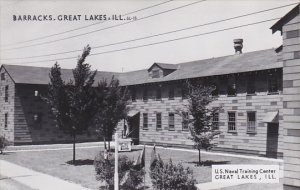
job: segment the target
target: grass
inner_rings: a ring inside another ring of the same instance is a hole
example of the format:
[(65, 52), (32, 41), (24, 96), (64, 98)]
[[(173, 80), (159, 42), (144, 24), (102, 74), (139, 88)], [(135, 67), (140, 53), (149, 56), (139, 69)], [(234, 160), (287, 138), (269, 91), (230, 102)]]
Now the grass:
[[(104, 149), (100, 147), (99, 148), (77, 149), (76, 152), (76, 159), (77, 161), (75, 166), (71, 164), (72, 156), (72, 150), (58, 150), (17, 152), (8, 152), (4, 155), (0, 155), (0, 159), (6, 160), (19, 165), (44, 173), (61, 178), (62, 179), (76, 183), (92, 189), (98, 189), (101, 184), (96, 180), (93, 161), (97, 153)], [(198, 153), (196, 152), (179, 151), (166, 148), (157, 148), (157, 153), (160, 153), (162, 159), (166, 161), (172, 157), (173, 162), (182, 162), (184, 166), (192, 168), (196, 179), (198, 183), (209, 182), (211, 181), (211, 164), (278, 164), (277, 162), (273, 162), (261, 160), (231, 157), (201, 154), (202, 159), (206, 164), (200, 167), (196, 166), (198, 159)], [(142, 147), (138, 146), (135, 146), (133, 152), (124, 152), (119, 154), (125, 154), (132, 159), (136, 159), (141, 152)], [(149, 173), (149, 166), (152, 148), (146, 148), (146, 172)], [(151, 189), (151, 181), (149, 176), (147, 173), (145, 185)]]

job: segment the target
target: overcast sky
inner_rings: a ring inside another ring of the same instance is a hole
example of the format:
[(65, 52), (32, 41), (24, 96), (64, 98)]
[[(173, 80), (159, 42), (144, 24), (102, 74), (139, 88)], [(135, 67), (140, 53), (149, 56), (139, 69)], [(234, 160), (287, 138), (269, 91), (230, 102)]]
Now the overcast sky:
[[(9, 59), (43, 55), (76, 50), (80, 50), (88, 44), (92, 47), (92, 54), (144, 45), (223, 29), (276, 18), (282, 17), (296, 5), (237, 19), (178, 32), (137, 41), (99, 48), (93, 47), (130, 40), (167, 32), (254, 12), (298, 2), (300, 0), (236, 0), (208, 0), (178, 9), (109, 29), (102, 29), (129, 21), (111, 20), (105, 22), (85, 20), (85, 16), (98, 15), (105, 15), (109, 17), (113, 15), (120, 15), (164, 2), (159, 0), (152, 1), (140, 0), (78, 0), (74, 1), (68, 0), (59, 1), (49, 0), (42, 1), (24, 0), (15, 1), (1, 0), (0, 20), (1, 37), (0, 41), (1, 47), (0, 64), (11, 64), (41, 66), (51, 67), (56, 61), (64, 68), (75, 68), (77, 58), (63, 59), (80, 55), (80, 51), (70, 53), (41, 57), (21, 59)], [(87, 60), (95, 70), (122, 72), (148, 68), (155, 62), (172, 64), (234, 54), (233, 39), (238, 38), (244, 38), (244, 45), (243, 52), (248, 52), (265, 49), (276, 48), (281, 45), (282, 41), (280, 33), (273, 34), (269, 28), (279, 19), (259, 24), (176, 41), (122, 51), (90, 56)], [(139, 19), (158, 13), (195, 2), (191, 0), (174, 0), (161, 5), (131, 14), (130, 16)], [(50, 16), (57, 20), (31, 21), (13, 21), (14, 15), (23, 17), (45, 15)], [(68, 21), (64, 20), (59, 21), (60, 15), (81, 15), (79, 20)], [(82, 27), (82, 29), (37, 40), (34, 39), (72, 30)], [(60, 39), (87, 33), (88, 34), (64, 40)], [(91, 32), (99, 29), (103, 30), (96, 32)], [(42, 45), (35, 44), (46, 43)], [(92, 26), (84, 27), (93, 24)]]

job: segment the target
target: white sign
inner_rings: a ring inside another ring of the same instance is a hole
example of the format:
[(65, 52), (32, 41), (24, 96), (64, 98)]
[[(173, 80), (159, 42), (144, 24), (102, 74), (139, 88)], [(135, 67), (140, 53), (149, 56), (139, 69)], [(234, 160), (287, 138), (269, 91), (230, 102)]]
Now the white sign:
[(215, 183), (279, 183), (279, 165), (212, 165), (212, 182)]

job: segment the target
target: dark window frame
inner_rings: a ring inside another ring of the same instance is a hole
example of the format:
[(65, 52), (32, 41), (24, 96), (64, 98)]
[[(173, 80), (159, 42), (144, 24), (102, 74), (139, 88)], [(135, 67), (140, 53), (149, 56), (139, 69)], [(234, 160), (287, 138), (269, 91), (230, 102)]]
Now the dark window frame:
[(231, 77), (227, 79), (227, 96), (232, 97), (237, 96), (237, 88), (236, 79), (235, 77)]
[[(257, 121), (256, 112), (254, 111), (248, 111), (247, 114), (247, 133), (256, 133), (256, 128), (257, 130), (256, 124), (257, 126)], [(254, 114), (254, 117), (254, 121), (250, 120), (252, 121), (249, 120), (252, 119), (253, 119), (253, 118), (250, 117), (250, 114)]]
[(219, 95), (219, 85), (216, 83), (211, 86), (215, 88), (211, 93), (212, 96), (214, 97), (218, 97)]
[(159, 70), (152, 70), (152, 78), (160, 78), (160, 75)]
[(145, 88), (143, 90), (143, 98), (142, 96), (143, 100), (144, 101), (148, 101), (148, 90), (149, 89)]
[(8, 102), (9, 92), (8, 93), (9, 89), (9, 87), (7, 84), (5, 87), (5, 97), (4, 98), (5, 102)]
[(5, 72), (1, 73), (1, 79), (2, 81), (5, 80)]
[(134, 103), (136, 100), (136, 88), (133, 88), (130, 90), (131, 94), (131, 99)]
[(187, 112), (182, 112), (182, 130), (184, 131), (188, 131), (189, 129), (189, 113)]
[(188, 94), (188, 90), (187, 87), (184, 87), (184, 85), (181, 89), (181, 93), (182, 99), (188, 99), (188, 95), (187, 97)]
[(161, 87), (157, 87), (155, 91), (155, 97), (157, 101), (160, 101), (162, 98), (162, 91)]
[(163, 113), (159, 112), (157, 113), (156, 114), (156, 129), (158, 130), (162, 130), (162, 114)]
[(174, 100), (175, 96), (175, 89), (173, 87), (169, 87), (168, 94), (169, 101), (170, 100)]
[(256, 79), (255, 75), (249, 75), (247, 78), (247, 89), (246, 89), (247, 91), (247, 95), (255, 95), (256, 93)]
[(228, 115), (228, 132), (231, 133), (235, 133), (237, 132), (236, 125), (236, 118), (237, 120), (236, 116), (236, 112), (232, 111), (229, 111), (227, 115)]
[(168, 127), (170, 131), (174, 131), (175, 129), (175, 113), (173, 112), (169, 112), (168, 117)]
[(148, 129), (148, 113), (143, 113), (143, 129), (146, 130)]
[(33, 115), (33, 119), (34, 127), (37, 128), (41, 128), (42, 124), (42, 114), (40, 113), (34, 113)]
[(278, 94), (279, 92), (279, 86), (278, 75), (275, 73), (269, 73), (268, 76), (268, 94)]
[(219, 130), (219, 112), (216, 112), (212, 114), (212, 129), (215, 130)]
[(8, 113), (5, 113), (4, 116), (4, 129), (7, 130), (8, 128)]

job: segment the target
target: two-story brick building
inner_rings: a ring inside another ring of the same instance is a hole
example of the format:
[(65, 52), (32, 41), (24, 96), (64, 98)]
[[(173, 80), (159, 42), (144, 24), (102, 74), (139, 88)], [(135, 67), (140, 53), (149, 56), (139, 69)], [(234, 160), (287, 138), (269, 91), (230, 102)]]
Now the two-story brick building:
[[(187, 125), (179, 115), (174, 113), (188, 103), (182, 86), (186, 79), (209, 85), (213, 85), (217, 87), (214, 93), (217, 99), (212, 106), (222, 106), (220, 113), (214, 117), (215, 125), (223, 132), (220, 136), (218, 149), (230, 151), (266, 155), (274, 157), (282, 155), (282, 75), (282, 62), (280, 56), (272, 49), (246, 53), (239, 52), (233, 55), (178, 64), (168, 64), (154, 63), (149, 69), (125, 73), (105, 73), (100, 71), (97, 75), (99, 81), (102, 77), (109, 78), (113, 75), (118, 78), (123, 86), (128, 86), (132, 94), (131, 108), (128, 125), (133, 137), (143, 143), (167, 144), (171, 146), (187, 147), (192, 145), (191, 141), (187, 139), (189, 133)], [(60, 132), (55, 126), (54, 118), (44, 102), (39, 98), (39, 94), (45, 93), (47, 89), (49, 68), (3, 65), (1, 69), (1, 104), (3, 108), (0, 112), (1, 118), (1, 131), (13, 144), (44, 143), (66, 141), (68, 137)], [(65, 81), (71, 77), (71, 70), (62, 70)], [(96, 140), (95, 137), (88, 137), (84, 140)], [(121, 127), (124, 122), (120, 122)], [(91, 131), (90, 135), (95, 134)]]
[[(189, 135), (187, 123), (183, 122), (187, 114), (180, 115), (175, 112), (183, 108), (188, 102), (184, 95), (185, 94), (183, 86), (186, 79), (208, 85), (214, 85), (218, 88), (213, 92), (217, 99), (211, 106), (221, 106), (222, 108), (219, 114), (215, 115), (214, 120), (214, 125), (219, 128), (222, 133), (218, 140), (218, 149), (228, 151), (267, 155), (273, 157), (282, 156), (282, 106), (282, 62), (280, 56), (272, 49), (260, 51), (248, 53), (239, 53), (229, 56), (196, 61), (172, 65), (168, 64), (154, 63), (149, 69), (133, 72), (120, 74), (119, 77), (122, 85), (128, 86), (132, 93), (132, 100), (130, 104), (131, 109), (129, 123), (129, 131), (136, 131), (134, 138), (138, 138), (141, 143), (152, 144), (154, 143), (164, 145), (186, 147), (193, 145), (191, 141), (187, 139)], [(120, 123), (121, 130), (123, 123)]]

